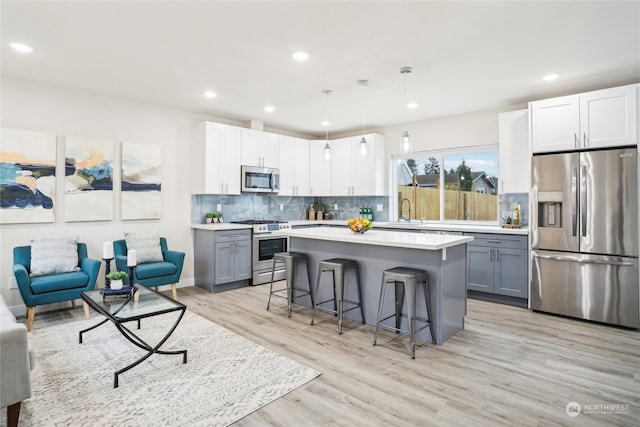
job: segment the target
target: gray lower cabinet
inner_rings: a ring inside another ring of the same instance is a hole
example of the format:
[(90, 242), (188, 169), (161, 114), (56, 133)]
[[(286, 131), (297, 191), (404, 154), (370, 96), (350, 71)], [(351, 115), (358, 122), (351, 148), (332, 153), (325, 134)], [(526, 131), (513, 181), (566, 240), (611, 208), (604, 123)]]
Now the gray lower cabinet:
[(467, 290), (478, 291), (486, 293), (528, 299), (528, 275), (527, 236), (465, 233), (474, 237), (474, 241), (467, 244)]
[(195, 260), (194, 268), (196, 285), (212, 292), (226, 290), (248, 285), (252, 275), (252, 248), (251, 233), (249, 229), (214, 231), (196, 229), (194, 238), (195, 244), (194, 254)]

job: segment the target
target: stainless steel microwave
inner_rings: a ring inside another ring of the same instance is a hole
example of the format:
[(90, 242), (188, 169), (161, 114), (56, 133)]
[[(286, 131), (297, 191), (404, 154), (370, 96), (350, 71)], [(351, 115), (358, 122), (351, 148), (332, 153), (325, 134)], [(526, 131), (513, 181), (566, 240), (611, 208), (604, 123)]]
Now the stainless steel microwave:
[(255, 192), (278, 193), (280, 186), (280, 173), (279, 169), (275, 168), (241, 165), (241, 192)]

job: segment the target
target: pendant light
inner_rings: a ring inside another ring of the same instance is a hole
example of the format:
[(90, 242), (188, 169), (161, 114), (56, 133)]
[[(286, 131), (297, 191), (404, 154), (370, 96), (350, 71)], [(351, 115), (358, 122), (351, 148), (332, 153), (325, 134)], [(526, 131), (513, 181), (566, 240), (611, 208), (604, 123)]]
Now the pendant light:
[(401, 153), (408, 153), (412, 151), (412, 141), (407, 129), (407, 109), (408, 111), (407, 85), (406, 81), (407, 79), (407, 75), (412, 73), (412, 67), (403, 67), (400, 71), (404, 78), (404, 94), (405, 116), (405, 122), (404, 131), (401, 140)]
[(330, 160), (331, 154), (331, 148), (329, 143), (328, 134), (328, 129), (330, 122), (329, 123), (328, 104), (328, 99), (332, 92), (331, 90), (323, 90), (322, 92), (326, 97), (325, 116), (325, 120), (322, 124), (326, 123), (326, 140), (324, 148), (324, 156), (325, 160)]
[(368, 84), (368, 80), (359, 80), (358, 82), (362, 89), (362, 137), (360, 141), (360, 152), (362, 156), (366, 156), (368, 152), (368, 145), (365, 137), (364, 128), (364, 106), (365, 108), (364, 96), (365, 88)]

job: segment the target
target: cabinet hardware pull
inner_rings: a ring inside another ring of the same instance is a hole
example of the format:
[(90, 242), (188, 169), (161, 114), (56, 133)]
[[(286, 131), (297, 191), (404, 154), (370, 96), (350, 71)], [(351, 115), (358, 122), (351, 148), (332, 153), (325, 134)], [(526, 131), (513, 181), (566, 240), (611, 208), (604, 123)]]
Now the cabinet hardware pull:
[(588, 147), (587, 140), (586, 132), (583, 132), (583, 143), (584, 147)]
[(490, 248), (489, 254), (490, 256), (489, 261), (492, 261), (493, 259), (493, 248)]
[(577, 148), (578, 146), (578, 137), (577, 133), (574, 133), (574, 148)]
[(487, 240), (488, 243), (501, 243), (501, 240)]
[(499, 262), (500, 260), (500, 256), (499, 249), (496, 248), (495, 250), (496, 252), (496, 261)]

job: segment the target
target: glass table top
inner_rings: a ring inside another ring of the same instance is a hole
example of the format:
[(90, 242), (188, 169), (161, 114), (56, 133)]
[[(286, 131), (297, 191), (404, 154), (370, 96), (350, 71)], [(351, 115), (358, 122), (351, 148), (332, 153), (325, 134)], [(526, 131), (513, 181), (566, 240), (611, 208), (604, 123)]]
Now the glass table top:
[(99, 289), (82, 292), (89, 304), (99, 311), (117, 321), (124, 321), (137, 319), (148, 316), (183, 309), (184, 305), (152, 290), (142, 285), (137, 285), (138, 290), (132, 297), (120, 296), (116, 297), (107, 295), (106, 299)]

